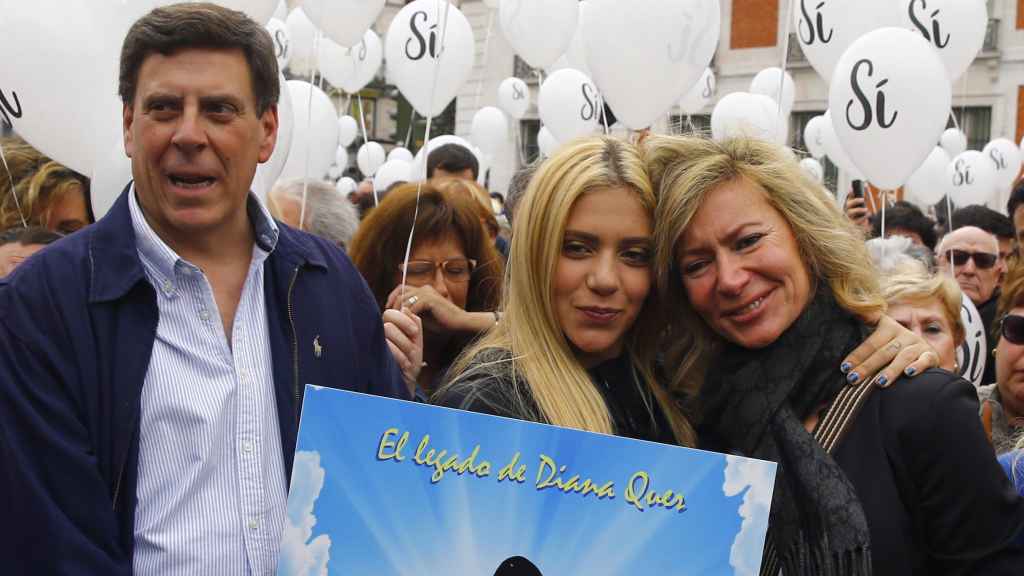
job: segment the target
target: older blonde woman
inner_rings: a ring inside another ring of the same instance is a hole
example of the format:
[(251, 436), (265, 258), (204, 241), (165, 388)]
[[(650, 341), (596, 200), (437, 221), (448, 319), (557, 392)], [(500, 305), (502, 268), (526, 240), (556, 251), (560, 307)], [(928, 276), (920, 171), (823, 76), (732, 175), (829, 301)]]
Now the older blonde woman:
[(938, 355), (938, 367), (951, 372), (958, 372), (956, 361), (956, 351), (965, 340), (965, 330), (960, 314), (962, 294), (956, 281), (947, 275), (929, 273), (921, 263), (908, 263), (881, 277), (882, 293), (888, 307), (888, 315), (929, 343)]
[(706, 446), (779, 462), (762, 574), (811, 575), (913, 574), (1020, 574), (1024, 553), (1008, 545), (1024, 526), (1024, 505), (1012, 490), (991, 453), (978, 420), (975, 393), (971, 384), (945, 371), (929, 370), (912, 382), (856, 396), (850, 414), (857, 414), (849, 426), (817, 431), (818, 421), (848, 384), (833, 368), (866, 334), (863, 320), (885, 309), (876, 274), (860, 237), (822, 189), (805, 177), (791, 155), (773, 144), (740, 138), (722, 143), (694, 137), (653, 137), (647, 141), (646, 158), (658, 195), (655, 265), (663, 295), (675, 309), (672, 333), (677, 342), (666, 361), (677, 368), (672, 389), (699, 388), (698, 433)]
[[(0, 141), (11, 173), (9, 179), (6, 174), (0, 177), (0, 230), (23, 225), (22, 215), (29, 226), (40, 226), (57, 233), (64, 234), (72, 233), (94, 221), (89, 194), (89, 181), (85, 177), (50, 159), (19, 139), (13, 138)], [(9, 185), (14, 181), (13, 194)]]

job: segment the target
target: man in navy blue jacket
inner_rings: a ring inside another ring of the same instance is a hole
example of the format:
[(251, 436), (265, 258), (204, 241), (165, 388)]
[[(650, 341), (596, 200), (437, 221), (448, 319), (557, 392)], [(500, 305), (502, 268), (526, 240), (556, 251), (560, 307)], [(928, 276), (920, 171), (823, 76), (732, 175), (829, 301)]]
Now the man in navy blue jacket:
[(345, 254), (329, 243), (273, 222), (249, 189), (257, 164), (271, 157), (277, 133), (278, 72), (269, 35), (243, 14), (205, 4), (183, 4), (151, 12), (130, 29), (121, 56), (120, 93), (124, 103), (124, 138), (134, 177), (104, 220), (41, 251), (0, 284), (0, 520), (4, 525), (0, 559), (4, 574), (274, 573), (304, 386), (310, 384), (404, 398), (409, 394), (385, 340), (384, 327), (373, 297)]

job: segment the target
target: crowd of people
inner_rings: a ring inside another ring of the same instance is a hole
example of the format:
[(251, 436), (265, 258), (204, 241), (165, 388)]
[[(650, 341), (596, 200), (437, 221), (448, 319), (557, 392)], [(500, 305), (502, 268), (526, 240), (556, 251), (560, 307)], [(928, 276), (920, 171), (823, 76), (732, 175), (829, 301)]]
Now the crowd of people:
[[(248, 190), (258, 163), (269, 160), (277, 135), (278, 67), (267, 31), (241, 13), (199, 2), (155, 9), (131, 26), (122, 51), (118, 90), (124, 104), (124, 139), (134, 175), (106, 216), (93, 224), (87, 180), (14, 139), (1, 141), (9, 177), (0, 182), (0, 413), (0, 501), (7, 528), (0, 552), (11, 573), (165, 574), (174, 573), (264, 574), (275, 572), (304, 385), (333, 387), (609, 434), (755, 457), (779, 463), (761, 575), (1024, 574), (1024, 383), (1024, 269), (1017, 242), (1024, 238), (1024, 184), (1013, 191), (1006, 214), (975, 205), (952, 212), (943, 226), (912, 204), (898, 203), (873, 216), (856, 196), (843, 209), (778, 145), (741, 137), (719, 143), (701, 135), (581, 138), (515, 175), (504, 197), (479, 186), (479, 165), (470, 151), (452, 143), (430, 152), (427, 179), (342, 195), (318, 179), (278, 182), (263, 201)], [(968, 337), (960, 309), (965, 298), (978, 310), (989, 343), (980, 387), (960, 378), (957, 351)]]

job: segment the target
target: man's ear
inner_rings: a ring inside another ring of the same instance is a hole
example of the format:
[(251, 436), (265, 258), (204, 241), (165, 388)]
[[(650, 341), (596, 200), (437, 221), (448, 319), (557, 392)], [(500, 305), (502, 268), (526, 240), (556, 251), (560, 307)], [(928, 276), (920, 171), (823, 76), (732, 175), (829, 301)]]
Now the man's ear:
[(134, 144), (132, 131), (133, 119), (133, 106), (129, 104), (124, 104), (122, 114), (124, 147), (126, 154), (129, 158), (133, 158), (133, 144)]
[(278, 109), (277, 104), (271, 104), (263, 113), (260, 118), (261, 126), (263, 130), (263, 136), (259, 151), (258, 162), (263, 163), (269, 160), (272, 155), (275, 148), (277, 137), (279, 124)]

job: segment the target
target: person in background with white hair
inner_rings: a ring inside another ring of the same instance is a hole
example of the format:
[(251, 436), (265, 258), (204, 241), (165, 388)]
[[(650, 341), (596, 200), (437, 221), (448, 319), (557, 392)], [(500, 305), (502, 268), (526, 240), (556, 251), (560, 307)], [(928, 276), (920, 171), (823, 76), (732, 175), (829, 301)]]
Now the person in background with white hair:
[[(288, 225), (328, 240), (343, 248), (347, 247), (355, 233), (359, 223), (359, 216), (355, 206), (328, 183), (317, 180), (292, 179), (278, 182), (269, 193), (267, 199), (267, 207), (274, 218)], [(305, 186), (306, 204), (304, 218), (302, 214), (302, 206)], [(299, 225), (299, 218), (303, 218), (303, 225)]]
[[(964, 294), (969, 297), (977, 309), (987, 336), (988, 348), (986, 358), (990, 358), (998, 338), (993, 335), (992, 328), (995, 322), (997, 304), (1000, 295), (999, 280), (1003, 269), (999, 264), (999, 246), (995, 235), (970, 225), (952, 231), (943, 237), (936, 251), (936, 256), (941, 270), (954, 276)], [(995, 362), (987, 361), (982, 383), (989, 384), (996, 382)]]
[(905, 267), (909, 264), (921, 265), (929, 272), (935, 272), (935, 260), (930, 250), (923, 246), (916, 243), (910, 238), (905, 236), (896, 235), (883, 238), (874, 238), (865, 242), (870, 256), (876, 267), (882, 274), (888, 274)]

